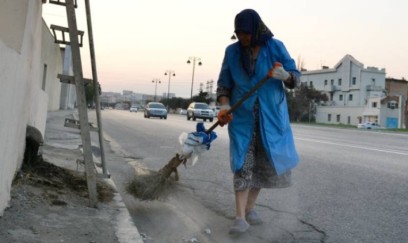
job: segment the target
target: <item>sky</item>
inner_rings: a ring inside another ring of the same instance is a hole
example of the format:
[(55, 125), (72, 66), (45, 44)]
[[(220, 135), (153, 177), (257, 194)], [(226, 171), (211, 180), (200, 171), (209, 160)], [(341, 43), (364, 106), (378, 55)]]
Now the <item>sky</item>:
[[(160, 79), (161, 83), (157, 84), (157, 94), (175, 93), (177, 97), (190, 98), (192, 88), (193, 95), (198, 93), (201, 82), (205, 91), (208, 82), (213, 81), (213, 93), (214, 91), (226, 47), (234, 42), (230, 39), (234, 31), (234, 18), (241, 10), (249, 8), (256, 10), (277, 39), (283, 42), (294, 60), (308, 70), (315, 70), (325, 66), (333, 67), (348, 53), (368, 67), (386, 68), (386, 77), (408, 79), (408, 22), (406, 18), (408, 7), (408, 0), (345, 0), (341, 1), (327, 0), (287, 0), (283, 1), (263, 0), (208, 0), (204, 1), (190, 0), (90, 0), (91, 13), (98, 80), (101, 84), (103, 91), (120, 92), (124, 90), (154, 95), (155, 87), (154, 79)], [(92, 78), (85, 7), (83, 0), (79, 0), (76, 14), (78, 29), (85, 31), (84, 46), (81, 50), (84, 78)], [(43, 7), (43, 17), (48, 26), (54, 24), (68, 27), (65, 7), (47, 3)], [(186, 63), (190, 57), (202, 62), (201, 66)], [(170, 69), (175, 75), (170, 77), (163, 75)]]

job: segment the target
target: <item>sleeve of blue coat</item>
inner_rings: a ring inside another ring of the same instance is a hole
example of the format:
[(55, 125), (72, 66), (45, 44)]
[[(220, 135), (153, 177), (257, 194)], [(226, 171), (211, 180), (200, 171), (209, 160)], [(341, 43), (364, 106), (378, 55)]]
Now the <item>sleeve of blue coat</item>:
[(293, 77), (293, 87), (289, 87), (287, 88), (292, 88), (297, 87), (300, 81), (300, 76), (301, 74), (297, 68), (294, 60), (290, 55), (285, 46), (283, 43), (279, 41), (278, 43), (279, 49), (279, 53), (281, 58), (280, 62), (281, 62), (285, 70), (290, 73)]
[(228, 53), (226, 49), (225, 53), (221, 68), (221, 69), (217, 83), (218, 88), (219, 87), (223, 87), (228, 89), (232, 89), (233, 85), (233, 81), (231, 75), (228, 60)]

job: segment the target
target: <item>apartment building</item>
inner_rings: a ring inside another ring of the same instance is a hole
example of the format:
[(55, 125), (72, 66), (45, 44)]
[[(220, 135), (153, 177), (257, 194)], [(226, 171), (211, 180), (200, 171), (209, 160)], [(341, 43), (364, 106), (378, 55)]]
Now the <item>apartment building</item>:
[[(318, 70), (302, 71), (301, 82), (327, 94), (329, 100), (322, 104), (317, 104), (316, 111), (316, 122), (320, 123), (357, 125), (359, 123), (369, 121), (378, 123), (384, 127), (402, 127), (403, 116), (400, 115), (401, 105), (399, 109), (391, 109), (386, 99), (390, 99), (389, 95), (386, 90), (386, 72), (384, 68), (370, 67), (364, 67), (364, 64), (360, 62), (350, 55), (346, 55), (332, 68), (325, 66)], [(394, 103), (395, 99), (389, 101)], [(398, 99), (397, 103), (402, 102)]]

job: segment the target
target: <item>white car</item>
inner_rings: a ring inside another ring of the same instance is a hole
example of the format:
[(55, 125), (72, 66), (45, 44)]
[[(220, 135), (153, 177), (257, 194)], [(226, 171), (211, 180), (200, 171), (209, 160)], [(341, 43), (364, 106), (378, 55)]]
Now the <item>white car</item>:
[(137, 112), (138, 111), (138, 107), (134, 106), (132, 106), (129, 111), (132, 112)]
[(366, 129), (381, 129), (381, 127), (378, 123), (372, 122), (363, 122), (365, 123), (361, 123), (357, 125), (357, 128)]
[(187, 114), (187, 110), (185, 109), (180, 109), (180, 113), (179, 111), (180, 115), (186, 115)]
[(187, 110), (187, 120), (193, 119), (191, 120), (196, 121), (197, 118), (202, 119), (203, 119), (204, 123), (207, 119), (211, 122), (213, 121), (214, 116), (214, 112), (208, 105), (208, 104), (201, 102), (192, 102), (189, 106)]
[(214, 113), (214, 117), (218, 117), (217, 116), (220, 110), (220, 107), (218, 106), (214, 108), (213, 109)]

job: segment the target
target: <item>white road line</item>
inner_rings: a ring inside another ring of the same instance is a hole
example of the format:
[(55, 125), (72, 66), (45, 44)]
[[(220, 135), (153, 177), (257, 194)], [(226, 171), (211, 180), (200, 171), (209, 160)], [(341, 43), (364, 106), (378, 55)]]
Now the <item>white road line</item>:
[(392, 150), (382, 149), (367, 147), (363, 146), (346, 144), (342, 143), (338, 143), (327, 141), (320, 140), (307, 138), (303, 138), (295, 137), (295, 139), (303, 141), (308, 141), (317, 143), (328, 144), (339, 146), (363, 149), (373, 151), (382, 152), (395, 154), (408, 156), (408, 154), (407, 152), (403, 152)]

